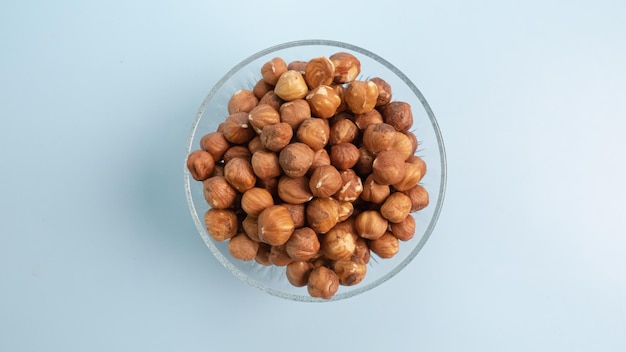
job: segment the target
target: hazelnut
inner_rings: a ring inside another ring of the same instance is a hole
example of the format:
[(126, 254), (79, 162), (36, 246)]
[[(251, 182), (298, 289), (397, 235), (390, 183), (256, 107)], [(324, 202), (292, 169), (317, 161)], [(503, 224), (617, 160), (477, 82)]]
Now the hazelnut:
[(354, 144), (350, 143), (338, 143), (340, 144), (333, 145), (330, 150), (330, 156), (331, 164), (341, 170), (349, 169), (355, 166), (360, 157), (360, 154), (358, 149)]
[(295, 142), (288, 145), (280, 151), (279, 158), (279, 163), (285, 174), (291, 177), (295, 177), (304, 176), (312, 165), (314, 155), (314, 151), (307, 145), (299, 142)]
[(387, 231), (380, 238), (372, 240), (369, 243), (370, 250), (376, 254), (381, 258), (392, 258), (399, 250), (399, 241), (392, 233)]
[(229, 209), (222, 209), (210, 208), (205, 214), (204, 221), (208, 233), (215, 241), (222, 242), (234, 236), (237, 232), (238, 226), (237, 217), (234, 211)]
[(257, 81), (252, 90), (253, 93), (258, 100), (259, 100), (266, 94), (270, 91), (273, 90), (273, 86), (261, 79), (262, 80)]
[(338, 291), (339, 281), (337, 275), (331, 270), (322, 265), (312, 270), (309, 276), (307, 286), (307, 290), (310, 296), (317, 298), (330, 299)]
[(412, 206), (410, 211), (415, 212), (421, 210), (426, 207), (429, 203), (429, 195), (426, 189), (419, 184), (408, 190), (402, 192), (406, 195), (411, 199)]
[(308, 62), (304, 61), (303, 61), (298, 60), (290, 62), (287, 66), (287, 69), (297, 71), (303, 75), (305, 74), (305, 71), (307, 63)]
[(248, 113), (244, 112), (237, 112), (227, 117), (223, 123), (223, 127), (222, 132), (225, 139), (230, 142), (236, 144), (243, 144), (249, 142), (256, 134), (254, 130), (250, 126), (248, 120)]
[(427, 170), (427, 166), (423, 159), (418, 156), (413, 155), (407, 159), (407, 163), (408, 162), (412, 164), (418, 165), (422, 177), (426, 174)]
[(259, 105), (263, 104), (271, 106), (271, 107), (277, 111), (278, 111), (280, 107), (284, 102), (275, 92), (274, 90), (269, 90), (259, 101)]
[(323, 254), (328, 258), (332, 260), (343, 260), (348, 259), (353, 255), (356, 244), (356, 236), (343, 228), (336, 228), (336, 227), (329, 230), (325, 235), (321, 236), (320, 243), (320, 247)]
[(409, 137), (405, 134), (401, 132), (396, 132), (393, 144), (392, 143), (391, 149), (395, 150), (399, 152), (403, 155), (405, 161), (413, 154), (413, 145)]
[(255, 260), (258, 263), (265, 266), (271, 266), (272, 264), (269, 259), (270, 252), (271, 250), (271, 246), (265, 243), (259, 243), (259, 248), (256, 255)]
[(200, 146), (202, 150), (209, 152), (215, 161), (221, 160), (226, 150), (230, 147), (230, 143), (225, 139), (223, 133), (219, 132), (213, 132), (205, 135), (201, 138), (200, 142)]
[(342, 181), (340, 173), (334, 166), (329, 165), (325, 165), (316, 168), (311, 175), (309, 182), (309, 188), (314, 197), (323, 198), (330, 197), (340, 189), (342, 185)]
[(285, 247), (287, 253), (293, 260), (300, 261), (305, 261), (314, 258), (320, 250), (320, 243), (317, 235), (310, 227), (304, 227), (295, 230), (288, 241), (286, 242)]
[(241, 226), (248, 237), (253, 240), (260, 243), (260, 239), (258, 235), (258, 220), (256, 216), (247, 215), (243, 220)]
[(309, 276), (313, 268), (313, 264), (305, 261), (293, 261), (287, 265), (286, 270), (286, 276), (289, 282), (294, 286), (298, 287), (302, 287), (307, 285)]
[(309, 188), (309, 180), (306, 176), (290, 177), (285, 175), (279, 178), (277, 191), (279, 198), (284, 202), (292, 204), (302, 204), (311, 200), (314, 197)]
[(260, 240), (273, 246), (285, 244), (293, 233), (294, 229), (294, 223), (288, 210), (283, 205), (274, 205), (274, 206), (267, 208), (260, 213), (258, 219), (258, 235)]
[(281, 123), (282, 122), (288, 123), (291, 127), (293, 131), (297, 131), (298, 128), (303, 121), (311, 117), (311, 112), (309, 104), (303, 99), (296, 99), (285, 103), (281, 105), (279, 111)]
[(258, 151), (262, 150), (266, 150), (265, 145), (264, 147), (262, 143), (259, 134), (252, 139), (248, 142), (248, 149), (251, 154), (253, 154)]
[(388, 226), (388, 222), (378, 211), (372, 210), (368, 210), (362, 212), (356, 216), (354, 225), (357, 233), (360, 237), (365, 238), (371, 240), (379, 238), (387, 231)]
[(412, 114), (411, 107), (408, 103), (396, 101), (380, 107), (380, 111), (383, 118), (386, 123), (394, 127), (398, 131), (406, 132), (410, 129), (413, 124), (413, 118)]
[(329, 142), (332, 146), (340, 143), (352, 143), (358, 135), (358, 128), (355, 123), (348, 119), (343, 119), (336, 122), (330, 127), (330, 135)]
[(335, 83), (347, 83), (352, 81), (356, 79), (360, 73), (361, 69), (361, 64), (359, 60), (353, 55), (345, 52), (339, 52), (334, 54), (329, 57), (334, 66), (334, 75), (333, 79)]
[(256, 181), (256, 177), (252, 169), (250, 161), (242, 158), (234, 158), (224, 165), (224, 177), (233, 188), (242, 193), (255, 186)]
[(380, 212), (382, 216), (392, 223), (398, 223), (403, 221), (409, 214), (412, 206), (411, 199), (406, 195), (400, 192), (394, 192), (387, 198), (380, 208)]
[(412, 147), (411, 154), (413, 155), (417, 151), (418, 145), (418, 141), (414, 133), (410, 132), (411, 131), (406, 131), (405, 134), (409, 139), (411, 141)]
[(344, 99), (349, 110), (356, 114), (364, 113), (374, 109), (378, 96), (378, 87), (374, 82), (368, 81), (358, 81), (356, 80), (349, 83), (344, 92)]
[(359, 283), (364, 279), (367, 269), (365, 263), (361, 262), (357, 262), (350, 260), (340, 260), (335, 262), (333, 266), (333, 270), (336, 274), (338, 278), (340, 284), (346, 286), (351, 286), (355, 285)]
[(259, 246), (259, 243), (254, 241), (248, 237), (245, 233), (239, 233), (230, 239), (228, 243), (228, 249), (230, 253), (234, 258), (245, 261), (251, 261), (256, 257)]
[(278, 157), (275, 152), (260, 150), (252, 154), (251, 160), (251, 164), (254, 174), (261, 179), (273, 178), (282, 175), (282, 170), (279, 163)]
[(268, 258), (271, 263), (277, 266), (286, 266), (294, 260), (288, 256), (285, 249), (285, 245), (272, 245), (270, 251), (269, 258)]
[(250, 160), (251, 156), (251, 154), (248, 148), (244, 146), (238, 145), (234, 145), (229, 148), (224, 154), (223, 159), (225, 163), (227, 163), (232, 160), (236, 158), (242, 158), (240, 159)]
[(382, 106), (388, 104), (391, 100), (392, 96), (392, 92), (390, 84), (381, 78), (379, 77), (375, 77), (370, 80), (376, 84), (378, 88), (378, 95), (377, 99), (376, 106)]
[(281, 203), (289, 211), (292, 218), (294, 222), (294, 226), (296, 229), (304, 227), (306, 219), (305, 210), (305, 204), (299, 204)]
[(402, 241), (407, 241), (413, 238), (415, 233), (416, 224), (415, 220), (413, 216), (407, 216), (403, 221), (396, 223), (391, 223), (390, 228), (393, 235), (397, 238)]
[(396, 136), (396, 132), (393, 126), (383, 123), (376, 124), (372, 124), (368, 125), (363, 134), (363, 146), (372, 153), (376, 154), (382, 151), (389, 150), (392, 148)]
[(322, 85), (329, 85), (333, 82), (335, 68), (332, 61), (329, 58), (321, 56), (323, 57), (317, 57), (309, 60), (305, 68), (305, 75), (304, 75), (306, 82), (311, 89), (315, 88)]
[(241, 200), (241, 207), (248, 215), (257, 216), (261, 213), (264, 209), (274, 205), (272, 196), (270, 192), (263, 188), (259, 188), (255, 187), (248, 190), (243, 193)]
[(306, 95), (305, 99), (310, 107), (312, 115), (321, 118), (331, 118), (337, 111), (342, 102), (341, 98), (338, 94), (332, 87), (325, 85), (321, 85), (313, 89)]
[(279, 97), (285, 101), (291, 101), (297, 99), (301, 99), (305, 97), (308, 92), (308, 88), (306, 83), (302, 74), (297, 71), (292, 70), (288, 70), (280, 76), (275, 86), (274, 91)]
[(300, 142), (304, 143), (310, 147), (315, 151), (324, 148), (327, 144), (329, 139), (330, 129), (328, 124), (325, 120), (318, 118), (310, 118), (301, 122), (296, 134), (297, 137)]
[(406, 191), (410, 189), (416, 185), (422, 178), (422, 171), (419, 165), (406, 162), (405, 161), (405, 170), (403, 178), (398, 182), (393, 184), (394, 188), (399, 191)]
[(337, 224), (339, 207), (338, 202), (332, 198), (314, 198), (307, 204), (306, 209), (307, 220), (310, 227), (317, 233), (322, 234), (327, 232)]
[(372, 173), (372, 165), (375, 158), (375, 155), (367, 150), (365, 147), (359, 147), (359, 159), (355, 165), (354, 170), (360, 175), (364, 177)]
[(330, 165), (330, 158), (327, 151), (323, 148), (316, 151), (315, 150), (313, 161), (310, 170), (314, 170), (314, 169), (324, 165)]
[(279, 78), (283, 73), (287, 71), (287, 64), (282, 58), (276, 57), (269, 61), (264, 64), (261, 68), (261, 72), (263, 80), (269, 84), (274, 86), (278, 83)]
[(223, 176), (213, 176), (203, 182), (203, 192), (206, 202), (213, 208), (225, 209), (233, 206), (238, 195), (237, 191), (233, 188), (230, 185)]
[(405, 163), (402, 154), (394, 150), (387, 150), (379, 153), (378, 154), (372, 165), (372, 174), (374, 179), (377, 183), (389, 185), (397, 183), (401, 181), (405, 172)]
[(360, 262), (364, 264), (369, 263), (370, 257), (370, 251), (369, 246), (367, 240), (361, 237), (357, 237), (355, 244), (355, 249), (353, 257), (351, 259), (356, 262)]
[(280, 116), (277, 110), (268, 104), (261, 103), (251, 110), (247, 116), (250, 124), (256, 133), (260, 134), (263, 128), (267, 125), (271, 125), (276, 124), (280, 122)]
[(203, 181), (211, 177), (215, 167), (215, 162), (211, 154), (205, 151), (201, 150), (195, 150), (189, 154), (186, 164), (189, 171), (193, 179), (197, 181)]
[(382, 185), (375, 182), (373, 175), (369, 175), (364, 182), (363, 186), (363, 190), (361, 194), (361, 198), (362, 200), (376, 204), (382, 204), (391, 193), (390, 187), (387, 185)]
[(342, 170), (341, 169), (340, 173), (342, 185), (340, 189), (333, 195), (334, 198), (340, 201), (354, 202), (359, 198), (363, 190), (363, 186), (360, 178), (354, 171), (350, 169)]
[(371, 111), (360, 114), (355, 114), (354, 119), (355, 125), (363, 132), (369, 125), (373, 124), (377, 124), (384, 123), (382, 116), (376, 109), (371, 110)]
[(293, 131), (290, 125), (286, 123), (276, 123), (278, 124), (268, 125), (264, 126), (260, 135), (261, 141), (263, 145), (267, 149), (275, 152), (279, 151), (287, 145), (288, 145), (291, 140), (293, 136)]
[(254, 108), (258, 103), (258, 99), (251, 90), (239, 90), (232, 95), (227, 104), (227, 109), (229, 114), (232, 114), (236, 112), (248, 112)]
[(354, 212), (354, 207), (352, 202), (346, 201), (339, 201), (338, 216), (338, 222), (342, 222), (347, 220), (351, 217)]

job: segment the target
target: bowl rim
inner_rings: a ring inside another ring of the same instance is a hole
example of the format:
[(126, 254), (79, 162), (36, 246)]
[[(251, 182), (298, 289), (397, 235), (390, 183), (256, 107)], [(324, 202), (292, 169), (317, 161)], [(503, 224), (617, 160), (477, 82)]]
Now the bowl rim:
[[(445, 147), (439, 125), (430, 106), (421, 92), (413, 82), (401, 71), (387, 60), (368, 50), (355, 45), (340, 41), (321, 39), (306, 39), (281, 43), (259, 51), (243, 60), (228, 71), (212, 88), (202, 102), (195, 116), (187, 142), (184, 161), (184, 180), (185, 192), (190, 212), (198, 231), (208, 248), (221, 264), (237, 277), (243, 281), (271, 295), (290, 300), (306, 302), (329, 302), (350, 298), (375, 288), (393, 277), (406, 267), (417, 255), (431, 236), (442, 210), (445, 194), (447, 178), (447, 164)], [(432, 217), (422, 237), (405, 259), (382, 277), (372, 282), (345, 292), (335, 294), (331, 299), (314, 298), (309, 296), (286, 293), (266, 286), (244, 273), (232, 264), (229, 259), (224, 256), (205, 232), (204, 225), (196, 211), (191, 192), (191, 179), (186, 164), (187, 155), (192, 151), (193, 143), (198, 125), (207, 106), (214, 96), (231, 77), (245, 66), (263, 56), (285, 49), (301, 46), (316, 46), (314, 45), (328, 46), (346, 49), (362, 54), (380, 63), (391, 71), (406, 84), (419, 100), (427, 115), (433, 128), (439, 149), (441, 173), (440, 184), (437, 201)]]

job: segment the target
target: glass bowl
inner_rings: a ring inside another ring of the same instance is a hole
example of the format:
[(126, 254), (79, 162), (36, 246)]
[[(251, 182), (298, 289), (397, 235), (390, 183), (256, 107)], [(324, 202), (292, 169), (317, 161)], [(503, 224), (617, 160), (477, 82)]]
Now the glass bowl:
[(383, 283), (401, 271), (420, 251), (432, 233), (441, 210), (444, 197), (446, 181), (446, 160), (443, 140), (435, 117), (425, 98), (405, 74), (383, 58), (367, 50), (347, 43), (325, 40), (303, 40), (280, 44), (261, 51), (240, 62), (219, 80), (202, 103), (193, 122), (186, 148), (187, 154), (199, 148), (199, 142), (202, 136), (215, 130), (227, 115), (227, 103), (233, 93), (241, 89), (251, 89), (261, 77), (260, 70), (263, 64), (275, 57), (282, 57), (286, 62), (309, 59), (320, 56), (328, 56), (340, 51), (351, 53), (361, 61), (361, 80), (380, 76), (392, 86), (392, 100), (408, 102), (412, 107), (414, 122), (412, 129), (419, 141), (417, 154), (427, 163), (427, 173), (419, 183), (429, 191), (430, 202), (426, 208), (412, 214), (417, 222), (414, 239), (400, 243), (400, 250), (392, 259), (381, 259), (372, 253), (366, 276), (362, 282), (353, 286), (340, 286), (336, 294), (329, 300), (309, 297), (306, 287), (293, 287), (285, 277), (285, 267), (259, 265), (256, 261), (246, 262), (233, 258), (228, 251), (227, 242), (215, 242), (208, 233), (204, 224), (204, 213), (210, 208), (204, 199), (202, 183), (192, 179), (185, 166), (184, 181), (186, 195), (193, 220), (202, 238), (215, 257), (238, 278), (267, 293), (290, 300), (313, 302), (320, 301), (334, 301), (351, 297), (367, 291)]

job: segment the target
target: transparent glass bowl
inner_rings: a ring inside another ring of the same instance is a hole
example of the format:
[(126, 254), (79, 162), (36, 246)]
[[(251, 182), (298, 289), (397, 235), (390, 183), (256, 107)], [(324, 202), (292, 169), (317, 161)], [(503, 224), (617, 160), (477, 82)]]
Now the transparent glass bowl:
[[(323, 40), (304, 40), (280, 44), (261, 51), (244, 60), (229, 71), (212, 89), (201, 105), (193, 123), (186, 148), (188, 153), (199, 148), (199, 142), (203, 135), (214, 131), (227, 115), (227, 103), (233, 93), (241, 89), (251, 89), (261, 77), (260, 70), (263, 64), (275, 57), (281, 57), (287, 62), (298, 60), (307, 61), (312, 58), (320, 56), (329, 56), (336, 52), (343, 51), (355, 55), (361, 62), (361, 75), (358, 79), (366, 79), (376, 77), (382, 78), (392, 86), (392, 100), (408, 102), (412, 106), (414, 121), (412, 129), (420, 142), (416, 154), (425, 160), (428, 170), (420, 184), (429, 191), (430, 203), (425, 209), (412, 214), (416, 221), (415, 237), (408, 242), (400, 242), (400, 251), (392, 259), (381, 259), (372, 253), (366, 276), (360, 284), (353, 286), (341, 286), (330, 301), (345, 299), (367, 291), (385, 282), (403, 269), (420, 251), (432, 233), (442, 207), (446, 183), (446, 160), (443, 140), (434, 115), (426, 100), (418, 89), (403, 73), (390, 63), (376, 54), (362, 48), (342, 42)], [(201, 236), (209, 249), (221, 263), (237, 277), (267, 293), (290, 300), (313, 302), (318, 301), (329, 301), (310, 297), (305, 287), (294, 287), (286, 280), (285, 267), (263, 266), (254, 261), (244, 262), (231, 257), (226, 242), (215, 242), (208, 233), (204, 224), (204, 214), (209, 208), (203, 196), (202, 183), (192, 179), (185, 166), (184, 177), (185, 191), (193, 220)]]

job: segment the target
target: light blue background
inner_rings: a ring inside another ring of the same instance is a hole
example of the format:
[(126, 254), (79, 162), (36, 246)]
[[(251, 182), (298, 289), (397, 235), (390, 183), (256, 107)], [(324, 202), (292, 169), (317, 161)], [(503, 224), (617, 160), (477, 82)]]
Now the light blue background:
[[(626, 351), (626, 168), (624, 164), (626, 122), (626, 2), (604, 1), (277, 2), (227, 1), (104, 1), (3, 1), (0, 7), (0, 163), (0, 351), (217, 351), (221, 350), (376, 351)], [(448, 189), (440, 222), (422, 252), (404, 271), (380, 287), (352, 299), (326, 304), (295, 303), (264, 294), (231, 276), (208, 251), (192, 223), (184, 195), (182, 175), (184, 148), (194, 115), (208, 91), (227, 70), (251, 54), (280, 42), (314, 38), (341, 40), (369, 49), (396, 65), (423, 91), (439, 121), (448, 152)]]

